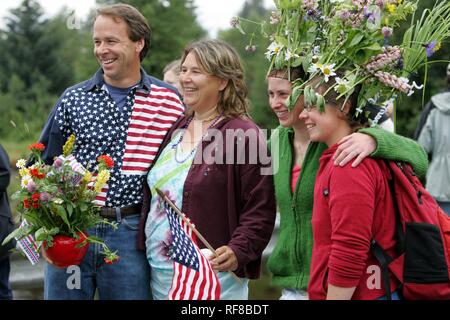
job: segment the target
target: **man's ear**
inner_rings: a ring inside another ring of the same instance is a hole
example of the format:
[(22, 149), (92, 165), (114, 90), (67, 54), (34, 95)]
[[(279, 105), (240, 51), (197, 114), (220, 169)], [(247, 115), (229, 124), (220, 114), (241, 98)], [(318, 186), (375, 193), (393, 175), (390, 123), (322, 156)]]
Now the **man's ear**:
[(143, 38), (139, 40), (136, 43), (136, 49), (138, 52), (139, 54), (142, 51), (145, 45), (145, 41)]

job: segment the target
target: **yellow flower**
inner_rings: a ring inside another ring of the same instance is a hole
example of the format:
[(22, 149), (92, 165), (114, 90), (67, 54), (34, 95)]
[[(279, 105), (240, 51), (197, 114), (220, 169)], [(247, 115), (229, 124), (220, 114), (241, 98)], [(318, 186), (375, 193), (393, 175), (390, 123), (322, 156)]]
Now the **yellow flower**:
[(92, 174), (88, 171), (87, 170), (83, 178), (84, 183), (85, 182), (88, 183), (92, 180)]
[(102, 186), (106, 184), (110, 177), (110, 175), (109, 171), (105, 170), (101, 170), (103, 171), (100, 171), (96, 179), (96, 183), (95, 184), (94, 189), (97, 193), (100, 192), (101, 192)]
[(397, 7), (395, 4), (387, 4), (387, 8), (389, 12), (389, 13), (394, 14), (395, 14)]
[(63, 147), (63, 155), (66, 157), (71, 153), (75, 142), (75, 136), (73, 133), (67, 140)]
[(441, 46), (441, 42), (438, 42), (435, 46), (433, 50), (434, 52), (438, 52), (436, 51), (440, 50)]
[(19, 171), (20, 176), (23, 177), (27, 175), (29, 175), (29, 169), (25, 168), (21, 168)]

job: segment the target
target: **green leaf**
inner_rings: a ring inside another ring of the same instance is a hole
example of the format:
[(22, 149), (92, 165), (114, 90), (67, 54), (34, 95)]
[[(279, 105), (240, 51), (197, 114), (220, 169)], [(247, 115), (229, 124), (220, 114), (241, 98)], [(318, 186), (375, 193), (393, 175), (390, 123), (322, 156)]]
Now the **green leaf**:
[(280, 36), (275, 36), (275, 41), (279, 44), (283, 45), (284, 47), (288, 47), (288, 45), (289, 43), (287, 38)]
[(25, 234), (23, 229), (19, 228), (17, 228), (12, 232), (3, 240), (2, 245), (3, 246), (13, 239), (14, 238), (19, 238), (24, 236)]
[(299, 97), (303, 94), (303, 89), (302, 89), (299, 87), (294, 87), (292, 92), (287, 99), (286, 104), (287, 107), (290, 112), (295, 106)]
[(56, 207), (56, 211), (57, 215), (61, 217), (64, 222), (70, 227), (71, 226), (69, 221), (67, 217), (66, 211), (63, 206), (57, 205)]
[(36, 241), (42, 241), (47, 240), (48, 236), (48, 232), (45, 227), (43, 227), (41, 228), (35, 232), (35, 237)]
[(364, 34), (362, 33), (358, 33), (353, 37), (352, 41), (351, 41), (349, 46), (352, 47), (358, 45), (364, 37)]
[(73, 207), (71, 203), (67, 203), (66, 205), (66, 209), (69, 217), (71, 217), (73, 212)]

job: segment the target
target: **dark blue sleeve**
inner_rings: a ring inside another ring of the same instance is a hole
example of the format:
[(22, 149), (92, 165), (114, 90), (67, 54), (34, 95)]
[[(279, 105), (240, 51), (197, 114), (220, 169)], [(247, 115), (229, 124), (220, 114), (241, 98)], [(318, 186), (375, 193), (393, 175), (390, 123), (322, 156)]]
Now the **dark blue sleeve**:
[[(68, 136), (64, 134), (61, 128), (67, 126), (67, 122), (65, 118), (64, 111), (63, 99), (64, 93), (54, 107), (49, 116), (39, 139), (39, 142), (43, 143), (46, 147), (42, 154), (42, 158), (46, 164), (52, 164), (54, 157), (61, 155), (63, 152), (63, 146)], [(64, 130), (65, 132), (68, 130)]]
[(10, 170), (10, 165), (8, 156), (4, 148), (0, 145), (0, 192), (6, 192), (8, 186), (10, 182), (10, 175), (11, 177)]

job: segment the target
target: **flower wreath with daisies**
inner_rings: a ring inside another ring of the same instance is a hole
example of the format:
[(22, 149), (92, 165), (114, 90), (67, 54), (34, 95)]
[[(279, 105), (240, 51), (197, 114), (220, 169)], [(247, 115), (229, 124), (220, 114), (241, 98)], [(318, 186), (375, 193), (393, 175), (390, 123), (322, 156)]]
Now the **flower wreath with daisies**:
[[(293, 90), (287, 102), (287, 107), (291, 110), (299, 97), (304, 94), (306, 104), (316, 106), (323, 112), (329, 90), (334, 90), (344, 103), (358, 89), (358, 107), (354, 117), (368, 117), (368, 112), (363, 109), (368, 104), (379, 106), (381, 111), (374, 119), (379, 119), (389, 106), (401, 94), (411, 95), (424, 86), (408, 79), (421, 67), (427, 67), (428, 60), (440, 47), (445, 39), (450, 36), (450, 1), (437, 1), (432, 9), (426, 9), (418, 20), (414, 15), (419, 1), (397, 0), (274, 0), (277, 11), (272, 12), (269, 24), (265, 22), (260, 24), (266, 29), (262, 34), (268, 34), (267, 25), (276, 29), (270, 37), (272, 41), (265, 54), (270, 63), (269, 73), (272, 69), (284, 69), (289, 70), (294, 67), (301, 67), (306, 75), (303, 79), (289, 79), (293, 84)], [(404, 34), (402, 43), (398, 45), (391, 44), (391, 37), (400, 23), (413, 15), (411, 26)], [(312, 80), (320, 78), (318, 85), (332, 80), (328, 90), (321, 96), (310, 84)], [(235, 25), (244, 33), (240, 20), (235, 18)]]

